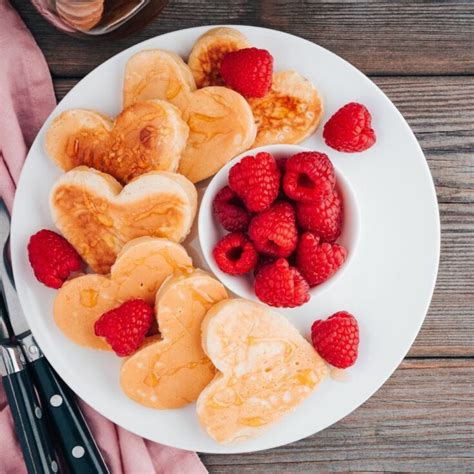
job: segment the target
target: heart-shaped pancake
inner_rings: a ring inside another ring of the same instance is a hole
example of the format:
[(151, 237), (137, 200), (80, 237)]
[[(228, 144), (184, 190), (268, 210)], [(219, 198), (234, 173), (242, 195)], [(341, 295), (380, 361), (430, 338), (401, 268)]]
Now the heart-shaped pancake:
[(198, 88), (209, 86), (224, 85), (220, 70), (221, 63), (223, 58), (227, 53), (241, 49), (247, 48), (251, 46), (246, 37), (236, 29), (225, 27), (217, 27), (209, 30), (199, 38), (194, 45), (188, 60), (188, 65), (191, 70)]
[[(314, 132), (318, 126), (323, 113), (322, 100), (312, 83), (294, 71), (289, 70), (274, 73), (271, 90), (262, 98), (248, 98), (257, 126), (257, 137), (251, 148), (278, 143), (298, 143), (302, 141)], [(210, 29), (196, 41), (189, 58), (188, 63), (194, 76), (198, 87), (205, 85), (224, 85), (220, 73), (220, 66), (223, 56), (231, 51), (252, 47), (246, 37), (237, 30), (227, 27)]]
[(203, 389), (212, 379), (216, 372), (214, 367), (203, 351), (201, 344), (201, 323), (207, 311), (216, 303), (227, 298), (226, 290), (222, 284), (201, 270), (196, 270), (191, 273), (181, 274), (170, 277), (159, 290), (156, 297), (155, 309), (162, 340), (146, 345), (124, 362), (121, 373), (121, 387), (130, 398), (143, 405), (154, 408), (178, 408), (196, 400)]
[(207, 87), (198, 90), (188, 96), (189, 100), (181, 107), (183, 118), (187, 121), (190, 131), (187, 146), (183, 152), (178, 171), (194, 183), (201, 181), (213, 175), (223, 167), (228, 161), (249, 148), (255, 139), (256, 130), (252, 113), (248, 104), (241, 95), (229, 89), (222, 87)]
[(180, 111), (170, 103), (160, 100), (152, 100), (135, 104), (124, 109), (113, 122), (111, 118), (90, 110), (74, 109), (63, 112), (53, 120), (46, 133), (45, 145), (46, 151), (61, 169), (66, 171), (81, 165), (88, 166), (111, 175), (122, 183), (126, 183), (135, 177), (151, 170), (176, 171), (187, 141), (189, 129), (181, 117)]
[(73, 245), (87, 264), (97, 273), (108, 273), (123, 245), (132, 239), (143, 236), (163, 237), (176, 242), (182, 242), (190, 231), (197, 208), (197, 193), (193, 184), (182, 175), (161, 171), (153, 171), (140, 176), (123, 187), (111, 176), (88, 167), (78, 167), (62, 175), (53, 186), (50, 197), (50, 204), (53, 220), (66, 239)]
[[(167, 99), (181, 110), (183, 118), (189, 126), (189, 136), (187, 144), (182, 154), (178, 170), (194, 183), (210, 177), (231, 159), (249, 148), (255, 139), (256, 129), (250, 106), (242, 96), (233, 90), (223, 87), (207, 87), (195, 91), (189, 84), (182, 72), (182, 67), (188, 67), (183, 63), (178, 67), (165, 67), (157, 80), (157, 72), (162, 64), (174, 65), (176, 61), (168, 52), (160, 50), (145, 50), (131, 57), (126, 66), (124, 85), (124, 105), (127, 107), (136, 102), (151, 98)], [(166, 74), (176, 74), (172, 77), (167, 77)]]
[(292, 144), (301, 142), (315, 131), (319, 124), (323, 113), (322, 101), (317, 90), (311, 82), (294, 71), (288, 70), (274, 73), (270, 91), (263, 98), (249, 98), (248, 101), (251, 107), (257, 127), (257, 135), (253, 147), (258, 147), (270, 144), (284, 143)]
[(201, 424), (211, 437), (220, 443), (234, 442), (256, 436), (264, 429), (294, 409), (316, 388), (327, 372), (326, 365), (313, 348), (284, 317), (261, 304), (242, 299), (233, 299), (219, 302), (209, 310), (202, 324), (202, 342), (204, 350), (219, 372), (214, 379), (202, 392), (197, 401), (197, 414)]
[(94, 324), (100, 317), (104, 313), (131, 299), (139, 298), (145, 300), (150, 306), (154, 304), (156, 293), (165, 279), (175, 271), (191, 271), (192, 261), (184, 248), (180, 245), (165, 239), (146, 237), (141, 237), (128, 242), (120, 252), (108, 276), (92, 274), (79, 276), (65, 283), (57, 293), (54, 303), (53, 311), (55, 322), (65, 336), (81, 346), (97, 349), (110, 350), (110, 347), (103, 338), (96, 336), (94, 332)]
[(181, 95), (196, 91), (196, 85), (190, 69), (180, 56), (173, 52), (157, 49), (144, 50), (132, 56), (128, 61), (125, 70), (123, 96), (124, 107), (139, 102), (152, 99), (161, 99), (175, 103), (179, 103)]

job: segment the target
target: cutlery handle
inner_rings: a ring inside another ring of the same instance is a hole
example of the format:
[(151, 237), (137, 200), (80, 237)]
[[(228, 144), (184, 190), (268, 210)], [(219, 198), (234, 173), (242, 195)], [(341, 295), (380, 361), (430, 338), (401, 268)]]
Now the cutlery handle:
[(32, 474), (57, 473), (59, 468), (52, 444), (47, 430), (46, 421), (25, 364), (21, 348), (15, 345), (0, 346), (1, 353), (6, 370), (6, 374), (3, 378), (3, 383), (7, 398), (9, 404), (28, 473)]
[(96, 474), (109, 473), (108, 469), (71, 390), (66, 385), (56, 373), (44, 356), (40, 356), (29, 364), (33, 372), (36, 386), (49, 420), (55, 431), (62, 449), (62, 453), (72, 474), (92, 473)]

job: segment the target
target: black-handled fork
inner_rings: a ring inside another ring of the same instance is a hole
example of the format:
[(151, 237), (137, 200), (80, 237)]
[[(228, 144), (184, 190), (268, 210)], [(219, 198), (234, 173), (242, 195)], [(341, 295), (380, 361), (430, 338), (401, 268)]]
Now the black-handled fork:
[[(34, 385), (40, 397), (43, 410), (42, 416), (48, 419), (55, 433), (61, 448), (62, 457), (66, 460), (70, 472), (74, 474), (105, 474), (109, 471), (71, 391), (57, 374), (45, 358), (31, 333), (21, 308), (15, 288), (11, 267), (9, 252), (9, 216), (3, 203), (0, 199), (0, 247), (2, 251), (0, 255), (0, 274), (6, 306), (3, 318), (5, 329), (10, 329), (10, 335), (14, 333), (13, 342), (21, 347), (19, 356), (23, 361), (23, 366), (29, 368), (32, 373)], [(24, 370), (22, 378), (25, 383), (31, 383), (28, 370)], [(53, 470), (35, 470), (28, 465), (29, 472), (57, 472)], [(29, 440), (32, 445), (38, 441), (37, 437)], [(18, 432), (22, 430), (22, 425), (16, 427)], [(57, 461), (54, 461), (53, 467), (57, 467)], [(39, 462), (36, 456), (32, 461)]]

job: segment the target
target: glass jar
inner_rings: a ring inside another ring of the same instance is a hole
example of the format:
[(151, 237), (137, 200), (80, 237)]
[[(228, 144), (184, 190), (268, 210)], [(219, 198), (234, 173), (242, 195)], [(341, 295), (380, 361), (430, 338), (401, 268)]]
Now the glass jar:
[(72, 35), (85, 38), (106, 37), (122, 37), (139, 30), (160, 13), (169, 0), (31, 0), (42, 16), (59, 30)]

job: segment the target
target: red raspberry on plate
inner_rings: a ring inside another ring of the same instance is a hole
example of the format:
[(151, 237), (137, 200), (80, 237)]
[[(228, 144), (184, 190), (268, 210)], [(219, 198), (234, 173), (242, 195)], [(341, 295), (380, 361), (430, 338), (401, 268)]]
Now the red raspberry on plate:
[(312, 202), (322, 200), (333, 191), (336, 181), (333, 165), (327, 155), (317, 152), (301, 152), (292, 156), (287, 160), (283, 180), (283, 188), (286, 195), (293, 200), (305, 202)]
[(227, 53), (224, 57), (221, 64), (220, 71), (223, 79), (226, 85), (248, 98), (253, 97), (262, 97), (266, 95), (271, 88), (273, 69), (273, 58), (269, 52), (265, 50), (254, 48), (247, 48)]
[(335, 189), (330, 195), (318, 202), (306, 203), (300, 202), (296, 203), (296, 215), (298, 224), (303, 230), (311, 232), (318, 236), (324, 241), (332, 243), (340, 236), (342, 228), (343, 216), (343, 208), (342, 201), (338, 193)]
[(243, 231), (247, 230), (250, 219), (250, 215), (243, 202), (229, 186), (224, 186), (216, 195), (213, 202), (213, 212), (223, 227), (225, 229), (230, 232)]
[(70, 274), (81, 269), (82, 261), (78, 253), (66, 239), (60, 235), (52, 231), (44, 229), (31, 236), (27, 247), (30, 264), (38, 281), (51, 288), (59, 289)]
[(132, 299), (113, 309), (103, 314), (95, 323), (94, 328), (96, 336), (105, 337), (107, 342), (118, 356), (123, 357), (130, 355), (140, 347), (153, 323), (153, 309), (144, 301), (140, 299)]
[(236, 232), (227, 235), (217, 243), (213, 251), (214, 258), (219, 268), (224, 272), (233, 275), (242, 275), (254, 268), (257, 262), (258, 256), (253, 244), (247, 238), (244, 233)]
[(296, 255), (297, 267), (310, 286), (315, 286), (325, 281), (335, 273), (345, 261), (347, 253), (345, 248), (337, 244), (323, 243), (319, 243), (319, 238), (310, 232), (305, 232), (300, 239)]
[(364, 105), (353, 102), (347, 104), (338, 110), (328, 121), (324, 127), (323, 136), (327, 145), (339, 151), (346, 152), (360, 152), (368, 149), (375, 143), (376, 139), (375, 133), (371, 126), (371, 114)]
[(276, 262), (264, 265), (257, 274), (255, 278), (255, 292), (257, 297), (263, 302), (271, 306), (280, 307), (294, 307), (299, 306), (305, 303), (309, 300), (309, 288), (308, 284), (295, 267), (290, 266), (287, 260), (283, 258), (279, 258)]
[(252, 218), (249, 227), (249, 235), (257, 250), (269, 256), (278, 257), (288, 257), (296, 249), (298, 238), (298, 234), (295, 221), (295, 214), (292, 205), (286, 202), (279, 201), (269, 209), (258, 214)]
[(313, 345), (320, 356), (330, 364), (338, 368), (344, 369), (353, 365), (358, 357), (359, 335), (359, 330), (357, 320), (348, 312), (342, 311), (334, 314), (326, 320), (318, 320), (314, 322), (311, 328), (311, 334)]

